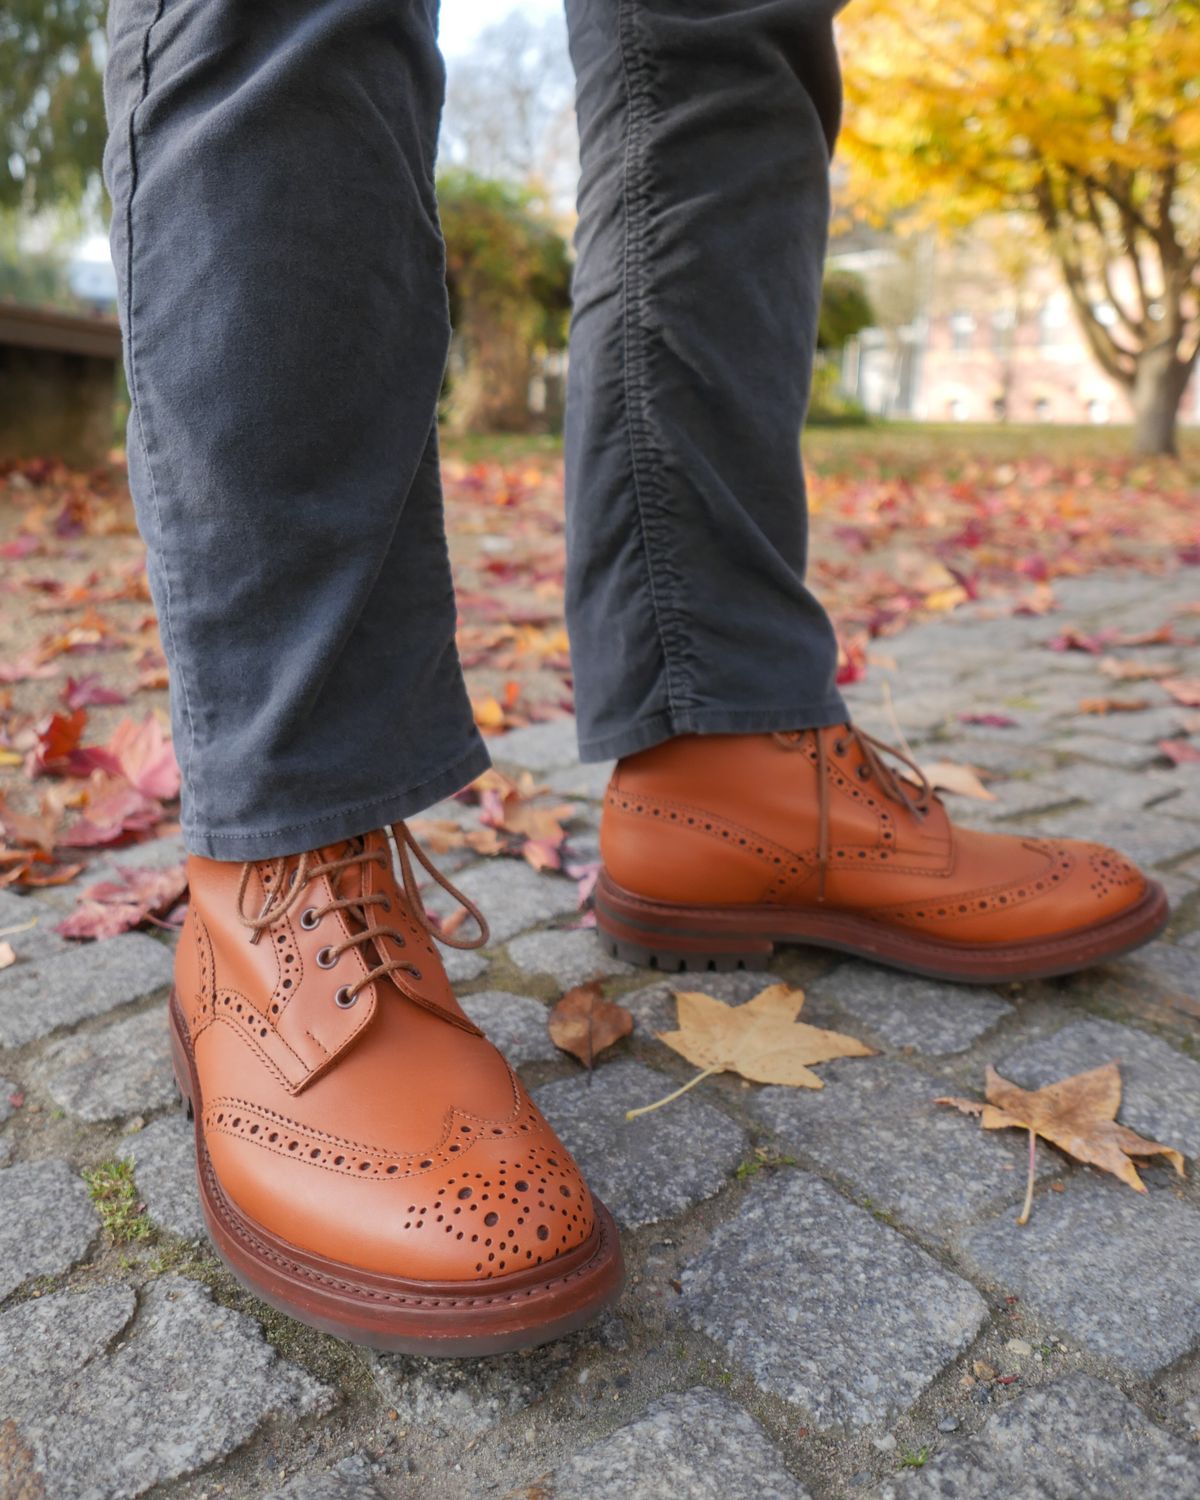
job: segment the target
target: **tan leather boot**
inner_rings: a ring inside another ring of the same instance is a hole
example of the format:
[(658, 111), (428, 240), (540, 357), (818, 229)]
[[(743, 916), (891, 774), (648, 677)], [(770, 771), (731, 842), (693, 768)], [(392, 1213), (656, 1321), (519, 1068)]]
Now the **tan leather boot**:
[(953, 827), (943, 806), (913, 764), (853, 725), (791, 733), (680, 737), (620, 761), (607, 792), (600, 836), (604, 867), (596, 888), (597, 923), (617, 955), (668, 970), (761, 964), (780, 941), (837, 949), (915, 973), (963, 981), (996, 982), (1066, 973), (1134, 948), (1160, 932), (1169, 915), (1165, 892), (1114, 851), (1091, 843), (986, 833)]
[(487, 1354), (544, 1342), (583, 1325), (619, 1296), (623, 1269), (615, 1226), (507, 1064), (458, 1006), (435, 948), (410, 864), (412, 854), (468, 908), (486, 938), (484, 919), (435, 871), (400, 823), (393, 830), (404, 880), (395, 879), (388, 837), (381, 832), (297, 857), (242, 865), (190, 858), (191, 902), (179, 946), (170, 1018), (177, 1078), (194, 1114), (200, 1198), (214, 1246), (242, 1281), (265, 1300), (306, 1323), (378, 1348), (437, 1355)]

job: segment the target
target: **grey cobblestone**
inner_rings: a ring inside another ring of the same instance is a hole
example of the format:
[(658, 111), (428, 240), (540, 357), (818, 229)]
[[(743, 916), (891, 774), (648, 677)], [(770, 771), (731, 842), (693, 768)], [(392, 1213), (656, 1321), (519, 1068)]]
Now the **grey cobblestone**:
[(638, 971), (633, 966), (611, 956), (602, 945), (595, 929), (578, 929), (536, 931), (514, 939), (508, 945), (508, 952), (514, 963), (526, 973), (542, 973), (550, 975), (563, 991), (595, 978), (630, 975)]
[(590, 1184), (621, 1224), (630, 1228), (671, 1218), (720, 1190), (747, 1152), (745, 1131), (693, 1091), (651, 1115), (627, 1122), (625, 1111), (660, 1099), (674, 1087), (671, 1080), (638, 1062), (625, 1060), (602, 1064), (589, 1074), (584, 1071), (536, 1090), (535, 1100), (585, 1173)]
[(565, 717), (511, 731), (490, 741), (490, 748), (494, 760), (539, 772), (572, 766), (577, 760), (577, 740), (574, 718)]
[(966, 1266), (1018, 1296), (1029, 1309), (1097, 1355), (1134, 1374), (1147, 1377), (1192, 1349), (1200, 1338), (1200, 1302), (1195, 1295), (1200, 1279), (1200, 1214), (1159, 1187), (1142, 1196), (1121, 1183), (1090, 1171), (1073, 1175), (1063, 1192), (1040, 1195), (1029, 1227), (1020, 1230), (1009, 1213), (962, 1232), (957, 1242)]
[(806, 1174), (777, 1172), (751, 1188), (734, 1218), (715, 1231), (709, 1244), (683, 1271), (683, 1312), (688, 1321), (722, 1345), (731, 1361), (748, 1369), (761, 1387), (801, 1407), (818, 1427), (888, 1425), (912, 1404), (942, 1368), (970, 1342), (986, 1316), (985, 1304), (972, 1286), (948, 1273), (923, 1252), (843, 1198), (819, 1179)]
[(0, 1046), (15, 1047), (144, 997), (170, 984), (174, 955), (165, 944), (136, 931), (97, 943), (77, 943), (12, 967), (0, 976)]
[(151, 1112), (171, 1102), (176, 1096), (166, 1018), (161, 1009), (157, 1008), (117, 1022), (99, 1030), (67, 1038), (46, 1050), (35, 1075), (57, 1105), (81, 1120), (95, 1122)]
[[(894, 1215), (903, 1223), (934, 1237), (1002, 1202), (1019, 1200), (1024, 1190), (1025, 1145), (1014, 1135), (982, 1130), (976, 1122), (933, 1102), (947, 1087), (900, 1062), (884, 1058), (841, 1059), (820, 1067), (826, 1086), (820, 1091), (774, 1087), (759, 1091), (749, 1106), (776, 1134), (780, 1144), (842, 1178), (877, 1210)], [(1039, 1173), (1051, 1171), (1056, 1165), (1048, 1152), (1041, 1152)]]
[(1200, 1449), (1185, 1444), (1152, 1424), (1135, 1405), (1107, 1384), (1079, 1372), (1025, 1394), (989, 1418), (977, 1435), (948, 1445), (925, 1466), (885, 1484), (879, 1492), (880, 1500), (937, 1500), (968, 1496), (972, 1500), (1085, 1500), (1085, 1496), (1118, 1500), (1193, 1500), (1200, 1491)]
[(1122, 1082), (1122, 1103), (1118, 1118), (1129, 1127), (1195, 1157), (1200, 1156), (1200, 1065), (1156, 1037), (1106, 1020), (1091, 1018), (1072, 1023), (1047, 1038), (1025, 1044), (1004, 1055), (996, 1065), (1001, 1075), (1026, 1088), (1037, 1088), (1114, 1060), (1119, 1062)]
[[(574, 882), (560, 875), (537, 872), (523, 860), (497, 857), (471, 866), (455, 879), (459, 888), (482, 909), (490, 925), (492, 944), (502, 944), (519, 933), (578, 910), (578, 891)], [(427, 902), (430, 909), (446, 916), (457, 904), (439, 891), (428, 895)]]
[(101, 1227), (84, 1182), (64, 1161), (53, 1159), (12, 1165), (0, 1171), (0, 1300), (32, 1277), (60, 1274), (84, 1257)]
[(122, 1140), (119, 1153), (133, 1161), (135, 1181), (139, 1195), (146, 1204), (149, 1217), (155, 1225), (189, 1240), (203, 1239), (205, 1231), (196, 1182), (193, 1126), (180, 1110), (153, 1121), (137, 1133)]
[[(152, 1487), (195, 1471), (238, 1448), (274, 1412), (293, 1418), (328, 1407), (332, 1394), (311, 1377), (278, 1357), (252, 1318), (215, 1304), (200, 1285), (166, 1276), (143, 1291), (135, 1323), (133, 1294), (115, 1286), (78, 1294), (60, 1293), (20, 1305), (0, 1317), (0, 1407), (10, 1415), (48, 1496), (96, 1500), (131, 1500)], [(128, 1337), (109, 1347), (128, 1328)]]
[(853, 962), (842, 965), (810, 987), (810, 999), (829, 998), (866, 1025), (887, 1044), (896, 1048), (911, 1047), (925, 1054), (946, 1054), (964, 1050), (985, 1032), (1014, 1014), (1013, 1008), (992, 991), (902, 975), (864, 963)]
[(1200, 933), (1194, 933), (1177, 946), (1164, 941), (1154, 942), (1119, 961), (1118, 969), (1151, 991), (1160, 990), (1200, 1001), (1200, 954), (1195, 950), (1200, 944)]
[(1106, 816), (1098, 820), (1094, 807), (1083, 807), (1063, 811), (1038, 820), (1038, 833), (1110, 844), (1140, 865), (1151, 866), (1200, 848), (1200, 825), (1146, 811)]
[(807, 1500), (807, 1491), (789, 1474), (776, 1450), (754, 1420), (727, 1398), (699, 1386), (685, 1393), (668, 1395), (652, 1405), (642, 1417), (578, 1453), (549, 1476), (547, 1495), (556, 1500), (598, 1500), (602, 1496), (631, 1500), (736, 1500)]
[(550, 1039), (547, 1029), (549, 1007), (534, 998), (501, 991), (485, 991), (461, 998), (460, 1002), (469, 1017), (504, 1054), (513, 1066), (541, 1060), (552, 1060), (563, 1056)]

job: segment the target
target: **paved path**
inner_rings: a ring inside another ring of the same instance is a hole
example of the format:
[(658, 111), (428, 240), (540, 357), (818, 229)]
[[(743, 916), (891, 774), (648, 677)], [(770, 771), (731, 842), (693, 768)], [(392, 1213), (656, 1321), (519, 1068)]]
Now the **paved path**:
[[(1123, 1118), (1138, 1129), (1200, 1157), (1200, 767), (1171, 768), (1155, 748), (1188, 718), (1154, 682), (1115, 688), (1153, 701), (1142, 713), (1080, 714), (1079, 701), (1114, 692), (1095, 655), (1044, 648), (1062, 629), (1200, 632), (1195, 569), (1166, 580), (1098, 575), (1056, 587), (1060, 610), (1047, 618), (958, 614), (880, 646), (893, 659), (854, 694), (863, 722), (893, 737), (880, 688), (921, 757), (967, 760), (994, 773), (995, 804), (955, 802), (970, 821), (1108, 838), (1158, 870), (1178, 905), (1169, 934), (1134, 958), (1068, 980), (982, 991), (910, 979), (797, 949), (771, 967), (809, 990), (806, 1018), (855, 1032), (879, 1047), (879, 1057), (828, 1065), (822, 1093), (757, 1088), (714, 1078), (663, 1112), (625, 1124), (626, 1107), (656, 1097), (691, 1070), (653, 1038), (673, 1018), (669, 984), (608, 959), (591, 933), (574, 927), (574, 884), (506, 860), (473, 864), (459, 878), (495, 921), (496, 946), (453, 962), (472, 1014), (505, 1048), (624, 1225), (631, 1278), (619, 1311), (590, 1332), (528, 1355), (457, 1364), (377, 1356), (301, 1329), (245, 1296), (204, 1247), (192, 1188), (190, 1135), (174, 1106), (161, 1008), (171, 962), (166, 941), (140, 933), (81, 948), (49, 932), (64, 897), (0, 897), (0, 928), (41, 921), (11, 938), (21, 961), (0, 976), (0, 1497), (86, 1500), (139, 1496), (311, 1500), (507, 1496), (564, 1500), (871, 1496), (1035, 1500), (1200, 1495), (1200, 1188), (1152, 1167), (1145, 1197), (1044, 1150), (1033, 1223), (1016, 1229), (1025, 1145), (930, 1104), (936, 1093), (978, 1092), (985, 1061), (1027, 1086), (1119, 1057), (1126, 1086)], [(598, 973), (635, 1013), (637, 1030), (588, 1077), (546, 1041), (545, 1008), (565, 987)], [(602, 771), (574, 766), (569, 724), (513, 733), (496, 752), (581, 800), (570, 843), (581, 860), (593, 856)], [(81, 1173), (103, 1167), (121, 1204), (123, 1159), (132, 1163), (131, 1240), (113, 1245)], [(1117, 647), (1112, 654), (1200, 675), (1194, 646)], [(728, 999), (749, 998), (766, 976), (733, 974), (705, 986)], [(962, 712), (1011, 715), (1011, 728), (963, 725)], [(131, 864), (178, 858), (166, 844), (123, 854)]]

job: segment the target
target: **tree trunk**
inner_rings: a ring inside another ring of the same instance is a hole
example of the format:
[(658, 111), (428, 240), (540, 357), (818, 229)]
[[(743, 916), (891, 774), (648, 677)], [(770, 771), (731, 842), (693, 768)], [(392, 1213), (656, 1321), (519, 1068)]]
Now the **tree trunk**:
[(1134, 449), (1139, 454), (1176, 456), (1177, 450), (1176, 430), (1178, 409), (1189, 380), (1192, 366), (1177, 359), (1173, 347), (1164, 343), (1147, 347), (1138, 358), (1132, 393), (1135, 423)]

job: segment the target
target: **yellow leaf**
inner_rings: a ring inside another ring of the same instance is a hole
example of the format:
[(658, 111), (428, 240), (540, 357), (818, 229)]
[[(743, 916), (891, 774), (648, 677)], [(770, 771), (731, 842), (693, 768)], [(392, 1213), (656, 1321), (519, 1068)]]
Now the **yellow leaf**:
[[(810, 1065), (840, 1057), (873, 1055), (873, 1049), (853, 1037), (801, 1023), (796, 1019), (804, 1003), (804, 992), (784, 984), (775, 984), (741, 1006), (732, 1006), (701, 992), (676, 993), (678, 1029), (659, 1034), (659, 1039), (703, 1070), (686, 1088), (715, 1072), (731, 1071), (755, 1082), (796, 1087), (821, 1088), (823, 1083)], [(658, 1105), (628, 1112), (630, 1118)]]

